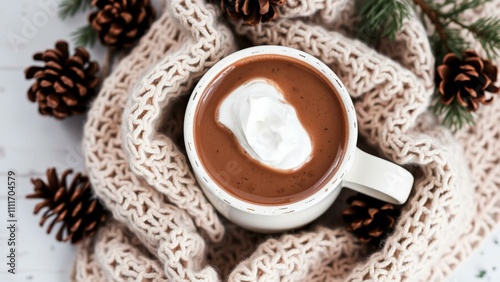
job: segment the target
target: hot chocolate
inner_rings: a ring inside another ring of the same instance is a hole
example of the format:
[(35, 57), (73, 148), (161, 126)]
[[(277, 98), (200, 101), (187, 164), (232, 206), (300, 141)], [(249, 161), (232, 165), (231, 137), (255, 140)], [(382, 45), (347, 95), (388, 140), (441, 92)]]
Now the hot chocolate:
[(194, 135), (196, 148), (202, 163), (211, 178), (221, 187), (229, 193), (242, 200), (263, 205), (275, 205), (292, 203), (304, 199), (319, 190), (333, 175), (342, 161), (347, 146), (348, 130), (346, 113), (342, 101), (332, 84), (317, 70), (298, 60), (280, 55), (257, 55), (240, 60), (219, 73), (202, 95), (195, 117)]

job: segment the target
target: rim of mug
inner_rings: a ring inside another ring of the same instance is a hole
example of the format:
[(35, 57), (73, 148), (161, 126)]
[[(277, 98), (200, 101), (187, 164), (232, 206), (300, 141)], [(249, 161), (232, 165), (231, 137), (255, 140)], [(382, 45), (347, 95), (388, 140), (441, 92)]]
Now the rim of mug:
[[(358, 133), (355, 108), (346, 88), (335, 73), (324, 63), (308, 53), (293, 48), (275, 45), (261, 45), (239, 50), (229, 55), (212, 66), (201, 78), (191, 93), (186, 110), (184, 122), (184, 141), (188, 157), (198, 181), (204, 181), (203, 186), (228, 205), (240, 210), (253, 214), (268, 215), (276, 215), (287, 214), (301, 211), (319, 202), (339, 187), (344, 177), (352, 166)], [(210, 176), (202, 164), (194, 143), (194, 119), (196, 115), (196, 110), (205, 90), (220, 73), (232, 64), (242, 59), (261, 55), (282, 55), (297, 59), (320, 71), (337, 91), (344, 105), (348, 124), (348, 133), (346, 151), (339, 167), (329, 181), (315, 193), (301, 200), (292, 203), (273, 205), (261, 205), (243, 200), (230, 194), (218, 185)]]

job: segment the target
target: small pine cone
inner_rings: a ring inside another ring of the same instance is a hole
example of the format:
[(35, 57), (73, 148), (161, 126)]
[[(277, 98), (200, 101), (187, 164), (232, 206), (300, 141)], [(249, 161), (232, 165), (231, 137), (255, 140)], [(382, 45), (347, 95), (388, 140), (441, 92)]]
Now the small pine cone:
[(25, 71), (25, 75), (26, 79), (30, 79), (35, 78), (36, 80), (28, 91), (28, 99), (32, 102), (38, 102), (39, 114), (53, 116), (58, 119), (62, 119), (75, 114), (81, 114), (85, 112), (91, 99), (95, 94), (95, 89), (100, 81), (96, 75), (99, 69), (97, 62), (93, 61), (89, 61), (89, 54), (85, 49), (80, 47), (76, 48), (74, 56), (69, 56), (68, 45), (65, 41), (58, 41), (55, 46), (55, 49), (49, 49), (44, 52), (38, 52), (33, 56), (34, 60), (44, 62), (45, 66), (34, 66), (28, 67)]
[(500, 93), (499, 87), (494, 85), (497, 79), (498, 72), (497, 67), (488, 60), (481, 59), (475, 51), (469, 50), (464, 52), (462, 59), (452, 53), (447, 54), (444, 58), (442, 63), (437, 69), (436, 79), (439, 91), (441, 95), (441, 101), (444, 105), (448, 105), (455, 100), (462, 106), (466, 108), (470, 111), (476, 111), (480, 104), (488, 104), (492, 102), (492, 97), (487, 98), (484, 92), (496, 93)]
[(221, 6), (222, 10), (228, 14), (230, 18), (235, 19), (243, 19), (244, 23), (251, 25), (256, 25), (260, 22), (266, 23), (277, 18), (278, 16), (278, 11), (276, 7), (281, 6), (285, 4), (286, 0), (221, 0)]
[(393, 229), (396, 220), (399, 215), (399, 211), (393, 205), (370, 197), (363, 194), (357, 194), (357, 195), (349, 198), (347, 203), (351, 206), (344, 210), (342, 214), (344, 222), (347, 224), (346, 229), (351, 232), (352, 232), (364, 243), (369, 243), (377, 244), (382, 240), (385, 235)]
[(97, 32), (101, 43), (107, 46), (118, 49), (123, 48), (128, 48), (142, 36), (150, 26), (155, 16), (154, 10), (150, 4), (149, 0), (135, 0), (131, 1), (115, 0), (92, 0), (91, 5), (99, 9), (89, 15), (89, 21), (93, 29)]
[(96, 231), (99, 225), (105, 221), (108, 215), (98, 200), (93, 196), (91, 187), (88, 178), (78, 173), (74, 176), (68, 188), (66, 178), (73, 171), (69, 169), (64, 172), (59, 180), (56, 170), (53, 168), (47, 169), (47, 183), (40, 179), (31, 179), (35, 192), (27, 196), (27, 198), (38, 198), (44, 200), (36, 205), (34, 210), (34, 214), (38, 214), (41, 209), (47, 208), (42, 217), (40, 224), (42, 227), (49, 218), (53, 217), (53, 219), (47, 228), (47, 233), (50, 233), (56, 223), (60, 222), (60, 226), (56, 236), (57, 241), (70, 241), (74, 244), (80, 241), (83, 237), (90, 236)]

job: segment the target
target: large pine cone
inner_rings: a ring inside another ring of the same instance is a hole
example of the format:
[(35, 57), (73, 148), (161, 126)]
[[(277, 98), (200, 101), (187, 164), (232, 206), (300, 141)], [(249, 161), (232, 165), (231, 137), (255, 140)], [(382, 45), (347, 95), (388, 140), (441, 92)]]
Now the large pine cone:
[(347, 203), (351, 206), (344, 210), (342, 214), (344, 222), (347, 224), (346, 229), (351, 232), (352, 232), (359, 238), (361, 242), (377, 244), (381, 241), (388, 232), (392, 231), (397, 218), (399, 215), (399, 210), (395, 208), (392, 204), (381, 201), (359, 193), (355, 196), (349, 198)]
[(232, 19), (243, 19), (244, 23), (251, 25), (255, 25), (261, 22), (265, 23), (275, 19), (278, 17), (278, 11), (276, 7), (284, 5), (287, 0), (221, 0), (221, 6), (222, 10), (226, 12)]
[(95, 89), (99, 82), (97, 75), (99, 67), (96, 61), (89, 61), (89, 54), (85, 49), (80, 47), (76, 48), (74, 56), (69, 56), (68, 45), (65, 41), (58, 41), (55, 46), (55, 49), (49, 49), (44, 52), (38, 52), (32, 57), (37, 61), (42, 61), (46, 64), (43, 67), (37, 66), (28, 67), (25, 71), (25, 77), (28, 79), (36, 78), (35, 82), (28, 91), (28, 99), (33, 102), (38, 102), (39, 112), (43, 115), (51, 115), (59, 119), (63, 119), (74, 114), (80, 114), (85, 112), (91, 99), (95, 94)]
[(98, 32), (98, 36), (102, 44), (114, 48), (126, 48), (131, 46), (135, 41), (141, 37), (150, 26), (155, 16), (154, 11), (148, 0), (93, 0), (91, 5), (99, 9), (89, 15), (89, 21), (93, 29)]
[(448, 105), (455, 100), (462, 106), (466, 108), (470, 111), (476, 111), (480, 104), (490, 104), (493, 97), (487, 98), (484, 92), (496, 93), (500, 93), (499, 88), (493, 84), (497, 81), (498, 70), (490, 61), (481, 59), (475, 51), (469, 50), (463, 53), (462, 59), (452, 53), (447, 54), (444, 58), (442, 64), (438, 67), (436, 76), (438, 88), (441, 95), (441, 101), (444, 105)]
[(44, 200), (35, 206), (34, 213), (37, 214), (41, 209), (46, 208), (44, 213), (40, 222), (41, 227), (49, 218), (53, 217), (52, 221), (47, 228), (47, 233), (50, 233), (56, 223), (60, 222), (60, 226), (56, 236), (57, 241), (70, 241), (73, 243), (77, 243), (84, 237), (92, 235), (97, 229), (99, 225), (106, 220), (107, 214), (100, 202), (93, 196), (90, 183), (87, 177), (77, 173), (68, 187), (66, 180), (67, 176), (72, 173), (72, 170), (66, 170), (59, 180), (55, 168), (47, 169), (47, 183), (40, 179), (32, 179), (35, 192), (27, 196), (27, 198), (39, 198)]

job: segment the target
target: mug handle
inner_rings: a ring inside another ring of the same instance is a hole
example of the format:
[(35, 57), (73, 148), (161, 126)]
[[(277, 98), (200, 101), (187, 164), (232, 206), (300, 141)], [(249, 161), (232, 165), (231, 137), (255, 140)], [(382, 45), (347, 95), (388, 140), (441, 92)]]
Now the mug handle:
[(354, 155), (354, 161), (352, 167), (343, 179), (343, 186), (386, 202), (399, 205), (405, 203), (412, 189), (414, 179), (412, 174), (405, 169), (398, 165), (366, 153), (356, 148)]

